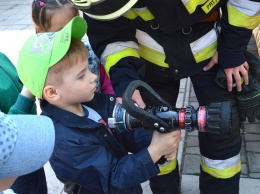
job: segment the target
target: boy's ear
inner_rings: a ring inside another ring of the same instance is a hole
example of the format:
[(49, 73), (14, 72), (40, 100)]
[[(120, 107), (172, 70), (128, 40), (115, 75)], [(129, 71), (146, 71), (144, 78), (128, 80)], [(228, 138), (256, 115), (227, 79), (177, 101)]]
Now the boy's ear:
[(43, 96), (45, 100), (50, 101), (55, 101), (59, 99), (60, 97), (60, 95), (55, 86), (49, 85), (47, 86), (45, 86), (43, 92)]

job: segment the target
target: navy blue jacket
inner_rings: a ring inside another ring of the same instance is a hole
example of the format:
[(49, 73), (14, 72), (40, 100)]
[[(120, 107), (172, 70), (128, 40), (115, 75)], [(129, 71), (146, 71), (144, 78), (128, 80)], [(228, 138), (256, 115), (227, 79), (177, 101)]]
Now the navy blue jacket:
[[(121, 134), (112, 131), (114, 135), (111, 134), (107, 128), (103, 124), (95, 122), (85, 117), (81, 117), (70, 112), (61, 109), (52, 105), (45, 101), (41, 101), (42, 114), (50, 117), (53, 121), (55, 127), (56, 137), (54, 152), (50, 160), (51, 165), (58, 178), (65, 184), (74, 183), (74, 192), (81, 194), (131, 194), (141, 194), (142, 190), (140, 184), (159, 173), (158, 167), (153, 162), (148, 152), (147, 147), (150, 143), (152, 135), (151, 131), (141, 129), (137, 129), (132, 132)], [(90, 102), (85, 104), (98, 112), (106, 122), (108, 117), (112, 115), (113, 108), (115, 104), (114, 96), (101, 94), (96, 94), (94, 99)], [(130, 152), (135, 154), (128, 154)]]

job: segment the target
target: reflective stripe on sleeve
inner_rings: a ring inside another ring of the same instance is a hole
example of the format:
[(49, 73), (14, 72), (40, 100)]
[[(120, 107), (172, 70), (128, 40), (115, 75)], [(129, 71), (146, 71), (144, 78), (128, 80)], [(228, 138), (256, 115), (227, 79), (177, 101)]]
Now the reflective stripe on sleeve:
[(251, 30), (258, 26), (260, 23), (260, 2), (256, 2), (247, 0), (230, 0), (227, 5), (228, 13), (228, 19), (230, 24), (234, 26), (243, 27)]
[(217, 35), (215, 29), (213, 29), (197, 40), (191, 43), (190, 46), (192, 52), (196, 62), (198, 63), (207, 59), (211, 57), (215, 54), (217, 46)]
[(167, 174), (171, 172), (176, 169), (177, 164), (177, 160), (176, 158), (173, 160), (168, 162), (168, 161), (165, 163), (161, 165), (158, 165), (160, 172), (158, 175), (158, 176)]
[(162, 67), (169, 68), (169, 66), (166, 62), (165, 64), (165, 55), (163, 47), (160, 45), (145, 32), (141, 31), (142, 30), (137, 30), (136, 35), (137, 40), (138, 40), (140, 51), (140, 56), (146, 60), (157, 65)]
[(147, 7), (142, 7), (144, 8), (134, 8), (130, 10), (126, 13), (123, 16), (129, 19), (133, 19), (132, 20), (139, 16), (140, 17), (145, 21), (147, 21), (155, 19), (151, 12), (149, 11)]
[(112, 43), (106, 46), (106, 48), (102, 54), (101, 57), (101, 61), (104, 66), (107, 73), (109, 72), (110, 68), (114, 65), (121, 59), (125, 57), (130, 56), (140, 58), (139, 55), (139, 49), (138, 44), (132, 41), (128, 41), (126, 42), (118, 42)]
[(206, 173), (207, 173), (216, 178), (220, 178), (225, 179), (233, 177), (235, 175), (241, 171), (241, 165), (240, 154), (237, 155), (233, 157), (225, 160), (213, 160), (202, 156), (201, 159), (201, 164), (202, 170)]

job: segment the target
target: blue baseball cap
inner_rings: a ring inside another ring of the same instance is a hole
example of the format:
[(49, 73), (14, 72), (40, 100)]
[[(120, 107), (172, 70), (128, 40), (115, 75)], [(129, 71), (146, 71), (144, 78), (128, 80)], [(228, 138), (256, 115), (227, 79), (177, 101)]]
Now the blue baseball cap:
[(7, 115), (1, 112), (0, 113), (0, 178), (8, 178), (15, 177), (23, 175), (28, 174), (37, 170), (43, 166), (49, 159), (53, 151), (55, 138), (55, 135), (53, 123), (49, 117), (38, 115)]

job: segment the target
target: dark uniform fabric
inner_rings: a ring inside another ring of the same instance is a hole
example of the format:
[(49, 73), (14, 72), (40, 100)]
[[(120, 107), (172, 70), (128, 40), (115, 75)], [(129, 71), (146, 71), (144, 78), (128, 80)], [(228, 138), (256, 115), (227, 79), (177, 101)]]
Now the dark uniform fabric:
[[(139, 40), (137, 40), (136, 33), (139, 30), (146, 33), (162, 47), (165, 54), (165, 61), (170, 67), (163, 67), (153, 62), (152, 56), (149, 61), (141, 57), (125, 56), (110, 67), (106, 68), (117, 96), (121, 96), (129, 83), (134, 80), (140, 79), (146, 82), (167, 101), (173, 105), (175, 105), (178, 95), (180, 79), (190, 77), (199, 103), (199, 105), (208, 105), (212, 102), (219, 102), (228, 100), (232, 102), (232, 128), (229, 137), (204, 133), (199, 134), (200, 149), (202, 156), (213, 161), (222, 160), (229, 163), (229, 159), (239, 158), (239, 154), (241, 146), (240, 127), (240, 122), (236, 102), (235, 93), (219, 87), (214, 81), (219, 68), (229, 68), (236, 67), (245, 62), (244, 52), (252, 34), (252, 30), (245, 28), (236, 26), (229, 24), (227, 5), (228, 0), (211, 1), (213, 2), (206, 1), (200, 5), (191, 13), (188, 12), (182, 1), (165, 0), (161, 1), (151, 0), (139, 0), (132, 9), (147, 8), (155, 18), (153, 19), (144, 20), (141, 16), (133, 19), (130, 19), (123, 16), (111, 21), (100, 21), (92, 19), (85, 15), (84, 17), (88, 24), (88, 29), (87, 34), (94, 51), (98, 56), (102, 58), (107, 46), (113, 44), (116, 46), (121, 42), (133, 41), (139, 44)], [(224, 178), (215, 177), (208, 173), (202, 170), (200, 178), (200, 189), (203, 194), (220, 193), (224, 193), (233, 194), (238, 193), (240, 172), (239, 167), (238, 170)], [(217, 39), (216, 48), (218, 52), (218, 58), (219, 64), (215, 65), (211, 70), (204, 72), (202, 68), (208, 64), (212, 56), (198, 60), (194, 57), (194, 54), (191, 49), (191, 43), (195, 42), (206, 34), (212, 30), (215, 30)], [(170, 175), (163, 175), (151, 179), (151, 186), (152, 190), (155, 194), (168, 193), (177, 193), (179, 184), (178, 167)], [(205, 20), (215, 13), (220, 11), (220, 7), (222, 16), (220, 20)], [(208, 2), (208, 12), (203, 11), (202, 6)], [(165, 179), (166, 176), (170, 176), (175, 177), (172, 179)], [(168, 188), (164, 185), (167, 180), (169, 181)], [(219, 25), (221, 29), (216, 27)]]

